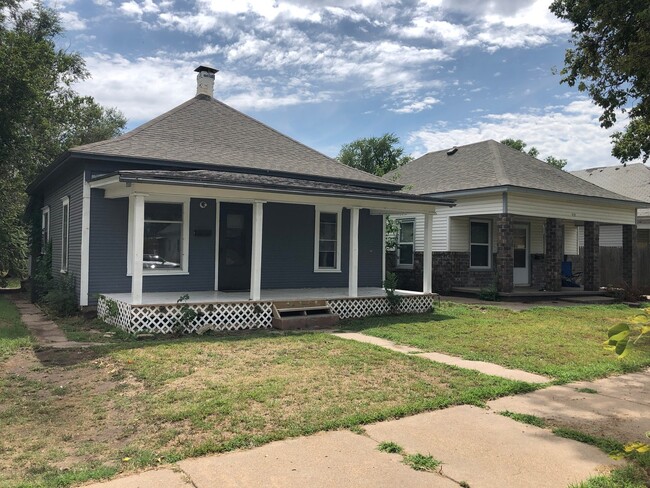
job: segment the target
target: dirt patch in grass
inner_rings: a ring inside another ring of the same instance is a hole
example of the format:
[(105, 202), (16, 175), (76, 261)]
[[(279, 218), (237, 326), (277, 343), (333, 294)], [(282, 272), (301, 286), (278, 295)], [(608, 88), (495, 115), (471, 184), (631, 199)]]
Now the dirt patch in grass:
[(65, 486), (192, 456), (254, 446), (277, 439), (313, 433), (317, 431), (347, 427), (461, 403), (479, 403), (501, 395), (529, 389), (528, 385), (457, 370), (423, 360), (321, 334), (257, 334), (228, 338), (201, 338), (62, 351), (20, 351), (8, 360), (0, 376), (0, 423), (4, 424), (0, 450), (0, 486)]

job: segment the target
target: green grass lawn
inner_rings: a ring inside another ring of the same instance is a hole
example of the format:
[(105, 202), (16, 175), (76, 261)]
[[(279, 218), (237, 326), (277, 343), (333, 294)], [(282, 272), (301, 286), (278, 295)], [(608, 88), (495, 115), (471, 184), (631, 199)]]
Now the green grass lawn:
[(479, 404), (494, 397), (530, 390), (531, 386), (449, 367), (418, 358), (320, 333), (259, 332), (216, 337), (197, 337), (164, 341), (136, 342), (102, 346), (82, 350), (18, 352), (11, 361), (13, 368), (0, 373), (0, 423), (3, 434), (0, 443), (0, 486), (64, 486), (202, 454), (246, 448), (280, 439), (324, 430), (354, 427), (366, 423), (464, 403)]
[(4, 360), (19, 348), (31, 345), (31, 336), (20, 320), (20, 314), (14, 305), (5, 297), (0, 294), (0, 362)]
[(560, 307), (541, 307), (519, 312), (488, 306), (468, 306), (444, 302), (433, 314), (377, 317), (345, 322), (344, 328), (430, 351), (446, 353), (467, 359), (493, 362), (508, 367), (548, 375), (561, 382), (591, 379), (612, 374), (634, 371), (650, 364), (650, 340), (640, 341), (632, 354), (622, 361), (617, 359), (613, 353), (604, 350), (602, 345), (609, 327), (635, 314), (635, 310), (624, 305)]

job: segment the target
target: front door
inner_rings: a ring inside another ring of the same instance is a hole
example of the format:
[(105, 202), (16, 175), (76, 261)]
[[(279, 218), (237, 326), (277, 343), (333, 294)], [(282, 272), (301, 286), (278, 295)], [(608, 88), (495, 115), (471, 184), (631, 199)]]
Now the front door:
[(527, 225), (515, 225), (513, 228), (513, 248), (514, 252), (513, 281), (514, 285), (530, 285), (529, 274), (530, 261), (529, 244), (529, 229)]
[(252, 204), (226, 203), (222, 202), (220, 206), (219, 225), (219, 256), (218, 287), (219, 291), (242, 291), (250, 289), (251, 271), (252, 225)]

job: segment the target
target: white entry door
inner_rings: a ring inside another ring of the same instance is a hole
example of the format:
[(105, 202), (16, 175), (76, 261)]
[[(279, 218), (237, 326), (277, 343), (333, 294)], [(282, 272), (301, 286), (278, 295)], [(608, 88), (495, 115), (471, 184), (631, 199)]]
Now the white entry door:
[(513, 252), (514, 256), (513, 277), (513, 283), (515, 286), (520, 285), (530, 285), (530, 264), (529, 241), (529, 227), (526, 225), (513, 225)]

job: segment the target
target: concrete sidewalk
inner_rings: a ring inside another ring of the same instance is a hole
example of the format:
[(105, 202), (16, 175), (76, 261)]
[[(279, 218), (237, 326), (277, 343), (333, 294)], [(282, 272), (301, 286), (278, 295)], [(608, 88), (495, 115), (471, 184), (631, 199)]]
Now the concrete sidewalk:
[[(559, 424), (627, 442), (650, 429), (650, 371), (589, 382), (584, 382), (549, 388), (524, 395), (503, 398), (490, 402), (487, 409), (470, 406), (460, 406), (366, 426), (364, 435), (347, 431), (325, 432), (310, 436), (271, 443), (254, 449), (185, 460), (174, 465), (89, 486), (96, 488), (139, 488), (164, 486), (172, 488), (253, 487), (408, 487), (460, 487), (462, 482), (474, 488), (511, 487), (561, 488), (607, 471), (622, 462), (616, 462), (595, 447), (555, 436), (548, 430), (520, 423), (499, 414), (502, 410), (534, 414)], [(430, 455), (443, 463), (436, 473), (415, 471), (403, 464), (401, 455), (381, 453), (377, 448), (381, 441), (392, 441), (402, 446), (407, 453)], [(578, 392), (578, 388), (592, 388), (596, 393)], [(603, 428), (589, 431), (589, 425)]]
[(15, 304), (20, 313), (22, 321), (37, 342), (38, 346), (46, 348), (76, 348), (92, 346), (97, 344), (72, 341), (68, 339), (58, 325), (49, 319), (40, 308), (21, 296), (13, 296), (9, 299)]

